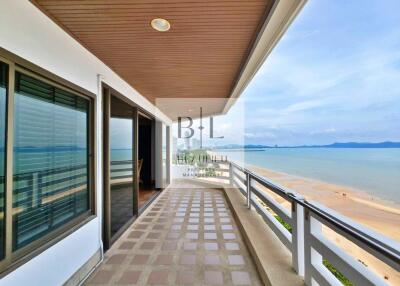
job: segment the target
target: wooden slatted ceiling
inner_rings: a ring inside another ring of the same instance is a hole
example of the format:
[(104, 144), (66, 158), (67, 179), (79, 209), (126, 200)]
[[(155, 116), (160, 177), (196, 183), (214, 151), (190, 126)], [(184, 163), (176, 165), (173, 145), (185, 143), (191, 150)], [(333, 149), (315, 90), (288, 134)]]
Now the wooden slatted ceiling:
[[(142, 94), (154, 102), (156, 98), (225, 98), (229, 96), (261, 25), (272, 6), (273, 0), (105, 0), (36, 0), (34, 3)], [(150, 25), (151, 20), (158, 17), (167, 19), (171, 24), (171, 30), (163, 33), (153, 30)]]

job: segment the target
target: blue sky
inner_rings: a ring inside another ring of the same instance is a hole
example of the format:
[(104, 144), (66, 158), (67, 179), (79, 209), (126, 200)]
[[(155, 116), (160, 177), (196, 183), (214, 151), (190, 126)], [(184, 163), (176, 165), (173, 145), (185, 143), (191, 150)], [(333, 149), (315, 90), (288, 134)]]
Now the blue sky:
[[(400, 1), (354, 0), (309, 0), (304, 8), (269, 57), (241, 97), (245, 111), (245, 120), (244, 141), (248, 144), (276, 144), (280, 145), (323, 144), (348, 141), (375, 142), (390, 140), (400, 142)], [(226, 143), (237, 141), (237, 130), (234, 117), (242, 107), (238, 103), (225, 118), (220, 119), (224, 127)]]

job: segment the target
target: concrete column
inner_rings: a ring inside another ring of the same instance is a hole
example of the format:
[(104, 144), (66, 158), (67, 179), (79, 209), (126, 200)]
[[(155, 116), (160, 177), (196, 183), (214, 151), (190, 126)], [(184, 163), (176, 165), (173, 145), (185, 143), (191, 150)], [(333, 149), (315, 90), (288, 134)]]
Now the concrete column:
[(292, 227), (292, 264), (294, 268), (298, 275), (304, 277), (304, 264), (305, 260), (304, 253), (304, 210), (303, 206), (299, 204), (295, 201), (292, 201), (292, 222), (293, 220)]
[(305, 210), (304, 213), (304, 269), (305, 285), (312, 286), (312, 263), (316, 264), (321, 263), (322, 265), (322, 256), (318, 254), (315, 250), (312, 249), (312, 234), (318, 234), (322, 233), (322, 225), (319, 221), (312, 217), (312, 215), (309, 210)]
[(161, 189), (165, 187), (163, 175), (163, 170), (162, 151), (163, 129), (163, 123), (160, 121), (156, 120), (155, 129), (155, 184), (156, 188)]

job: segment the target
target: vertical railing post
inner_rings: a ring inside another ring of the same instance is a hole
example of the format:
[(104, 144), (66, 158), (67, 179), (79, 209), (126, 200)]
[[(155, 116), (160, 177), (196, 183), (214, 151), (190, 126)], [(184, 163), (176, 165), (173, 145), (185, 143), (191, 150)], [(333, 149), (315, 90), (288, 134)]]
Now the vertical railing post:
[(249, 173), (245, 171), (246, 177), (247, 193), (247, 208), (250, 209), (251, 209), (251, 177)]
[(313, 278), (312, 275), (312, 265), (315, 263), (322, 263), (322, 256), (315, 251), (312, 247), (313, 234), (321, 234), (322, 230), (322, 225), (317, 219), (313, 218), (311, 213), (307, 208), (304, 211), (304, 279), (306, 285), (311, 286)]
[(229, 162), (229, 183), (230, 187), (233, 187), (233, 167), (231, 162)]
[(304, 207), (297, 202), (296, 200), (292, 200), (291, 204), (292, 204), (292, 234), (292, 264), (295, 270), (299, 276), (304, 277), (304, 265), (305, 261), (304, 254)]
[(37, 197), (36, 199), (38, 203), (38, 205), (42, 205), (43, 193), (42, 195), (43, 191), (42, 185), (43, 181), (43, 175), (40, 171), (38, 174), (38, 188)]
[(37, 200), (39, 193), (38, 195), (39, 189), (39, 182), (38, 178), (39, 174), (38, 172), (34, 172), (33, 174), (32, 172), (32, 199), (31, 197), (32, 203), (32, 207), (34, 208), (38, 206), (38, 200)]

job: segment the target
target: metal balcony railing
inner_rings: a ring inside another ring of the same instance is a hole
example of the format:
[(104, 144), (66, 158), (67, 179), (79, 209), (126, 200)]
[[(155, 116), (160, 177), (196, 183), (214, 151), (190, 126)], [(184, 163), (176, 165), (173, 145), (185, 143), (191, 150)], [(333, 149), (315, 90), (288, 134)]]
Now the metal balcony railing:
[[(233, 162), (229, 162), (229, 181), (231, 186), (237, 187), (246, 198), (248, 208), (256, 210), (281, 241), (292, 254), (292, 264), (297, 273), (304, 278), (307, 285), (342, 285), (339, 281), (323, 264), (323, 260), (327, 260), (350, 281), (355, 285), (389, 285), (386, 281), (328, 239), (322, 232), (323, 225), (336, 233), (344, 237), (373, 256), (394, 269), (400, 272), (400, 244), (353, 221), (318, 203), (308, 201), (300, 195), (284, 188)], [(290, 204), (290, 210), (286, 209), (272, 196), (261, 190), (263, 186)], [(266, 207), (273, 211), (272, 214)]]
[(123, 181), (128, 181), (132, 182), (133, 172), (133, 161), (131, 160), (122, 160), (118, 161), (111, 161), (110, 166), (111, 164), (110, 172), (110, 176), (113, 183), (114, 180), (114, 182), (118, 180)]
[[(13, 182), (15, 186), (13, 192), (16, 197), (13, 202), (13, 208), (21, 208), (20, 211), (25, 208), (40, 207), (62, 198), (71, 194), (71, 190), (78, 192), (87, 188), (87, 164), (55, 168), (14, 174)], [(111, 161), (111, 180), (126, 179), (132, 178), (132, 160), (125, 160), (123, 161)], [(0, 194), (0, 200), (4, 199), (4, 194)], [(4, 177), (0, 177), (0, 182), (4, 182)]]

